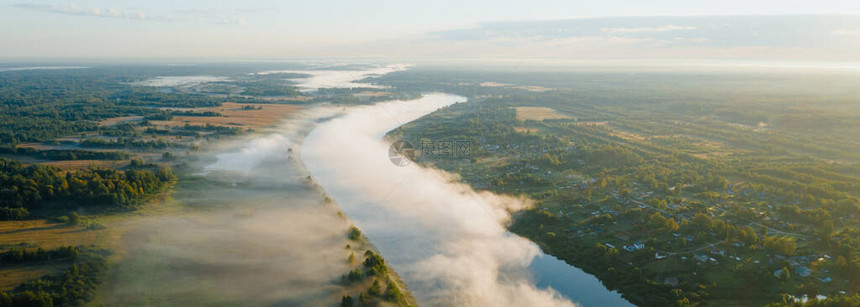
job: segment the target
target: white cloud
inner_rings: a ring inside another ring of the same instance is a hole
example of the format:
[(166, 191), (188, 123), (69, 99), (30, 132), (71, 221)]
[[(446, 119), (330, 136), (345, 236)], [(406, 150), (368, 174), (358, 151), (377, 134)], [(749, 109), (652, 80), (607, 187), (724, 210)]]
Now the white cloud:
[(235, 14), (217, 10), (187, 9), (179, 9), (172, 12), (180, 17), (162, 14), (156, 15), (151, 15), (139, 10), (125, 10), (110, 8), (85, 8), (72, 4), (63, 5), (31, 3), (20, 3), (12, 6), (14, 7), (49, 13), (61, 14), (75, 16), (81, 16), (111, 18), (130, 20), (149, 21), (187, 21), (223, 25), (242, 26), (246, 24), (245, 20), (236, 16)]
[(659, 27), (651, 27), (629, 28), (601, 28), (601, 31), (607, 33), (632, 33), (665, 32), (669, 31), (690, 30), (694, 30), (698, 28), (690, 26), (678, 26), (670, 24)]
[(172, 17), (164, 15), (149, 16), (142, 11), (128, 10), (119, 10), (110, 8), (106, 9), (94, 8), (82, 8), (72, 4), (64, 5), (25, 3), (14, 4), (15, 7), (39, 11), (60, 14), (78, 16), (87, 16), (122, 19), (133, 20), (145, 20), (168, 21), (173, 21)]

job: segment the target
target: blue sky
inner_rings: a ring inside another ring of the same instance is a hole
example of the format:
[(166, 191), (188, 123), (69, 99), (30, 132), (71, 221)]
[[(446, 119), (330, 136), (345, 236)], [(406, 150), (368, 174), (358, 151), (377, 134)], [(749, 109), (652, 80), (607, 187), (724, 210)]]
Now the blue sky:
[[(668, 0), (658, 1), (449, 1), (162, 1), (97, 0), (77, 1), (34, 0), (30, 1), (0, 0), (0, 58), (118, 58), (209, 57), (220, 58), (333, 56), (383, 57), (514, 56), (525, 52), (553, 58), (568, 55), (578, 57), (762, 57), (779, 49), (779, 57), (813, 60), (853, 60), (860, 34), (858, 18), (841, 16), (835, 23), (831, 17), (785, 16), (775, 19), (758, 16), (731, 19), (724, 16), (815, 14), (860, 15), (860, 1), (819, 1), (735, 1)], [(715, 23), (731, 23), (731, 27), (720, 30)], [(633, 46), (643, 52), (623, 52)], [(641, 19), (632, 16), (656, 16), (660, 18)], [(721, 18), (699, 16), (725, 15)]]

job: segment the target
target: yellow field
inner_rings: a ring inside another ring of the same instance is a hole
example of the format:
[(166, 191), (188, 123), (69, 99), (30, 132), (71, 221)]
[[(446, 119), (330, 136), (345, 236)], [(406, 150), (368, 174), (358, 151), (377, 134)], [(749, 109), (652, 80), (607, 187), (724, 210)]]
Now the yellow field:
[(27, 281), (39, 278), (45, 275), (59, 273), (67, 269), (69, 265), (67, 264), (50, 264), (46, 265), (25, 265), (10, 267), (4, 267), (0, 272), (0, 291), (8, 291), (12, 290), (20, 284)]
[[(28, 248), (35, 248), (40, 247), (47, 250), (62, 246), (69, 246), (88, 245), (96, 243), (100, 231), (86, 229), (80, 226), (71, 226), (59, 223), (51, 223), (45, 220), (28, 220), (26, 221), (0, 221), (0, 251), (25, 243)], [(32, 280), (48, 274), (56, 274), (68, 269), (69, 263), (47, 263), (47, 264), (0, 266), (0, 291), (8, 291), (25, 281)]]
[(72, 226), (60, 223), (52, 223), (45, 220), (27, 220), (25, 221), (0, 221), (0, 246), (6, 247), (23, 243), (30, 243), (45, 249), (50, 249), (62, 246), (90, 245), (96, 242), (98, 235), (98, 231), (88, 230), (80, 226)]
[(585, 126), (605, 126), (609, 123), (606, 121), (595, 122), (591, 121), (592, 122), (586, 121), (580, 121), (582, 122), (577, 122), (573, 123), (576, 125)]
[(541, 121), (547, 119), (564, 119), (569, 118), (568, 116), (558, 113), (553, 109), (545, 107), (515, 107), (517, 120), (523, 121), (528, 120), (532, 120)]
[[(234, 126), (248, 128), (258, 128), (268, 126), (282, 120), (288, 115), (301, 109), (302, 106), (295, 105), (273, 104), (253, 104), (225, 103), (221, 106), (208, 108), (198, 108), (192, 110), (199, 111), (208, 111), (222, 113), (221, 117), (176, 116), (170, 121), (151, 121), (152, 124), (159, 126), (181, 126), (186, 124), (193, 125), (205, 125), (207, 124), (223, 126)], [(242, 106), (250, 105), (263, 108), (260, 110), (242, 110)]]
[(122, 117), (115, 117), (106, 119), (99, 122), (100, 127), (101, 126), (109, 126), (124, 122), (130, 121), (141, 120), (143, 119), (143, 116), (124, 116)]
[(615, 136), (627, 140), (634, 140), (638, 141), (645, 140), (646, 138), (638, 134), (628, 132), (624, 131), (612, 130), (614, 131), (609, 133), (609, 135)]
[(514, 127), (514, 129), (516, 132), (523, 133), (535, 133), (539, 131), (538, 129), (534, 128), (518, 127)]
[(501, 83), (493, 82), (482, 82), (479, 86), (486, 87), (506, 87), (520, 89), (533, 92), (544, 92), (553, 90), (553, 89), (540, 86), (536, 86), (518, 85)]

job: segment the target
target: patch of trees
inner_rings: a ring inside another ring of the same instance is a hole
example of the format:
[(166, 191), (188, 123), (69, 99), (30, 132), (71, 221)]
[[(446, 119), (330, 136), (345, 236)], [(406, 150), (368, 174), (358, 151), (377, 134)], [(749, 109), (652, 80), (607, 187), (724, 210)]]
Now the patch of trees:
[(107, 148), (128, 148), (151, 149), (162, 149), (172, 147), (181, 147), (180, 144), (175, 143), (160, 139), (154, 140), (139, 140), (131, 138), (125, 138), (121, 137), (114, 140), (103, 139), (99, 138), (89, 138), (84, 140), (80, 143), (82, 147)]
[(0, 157), (0, 207), (11, 208), (23, 208), (31, 211), (37, 209), (52, 207), (67, 209), (74, 209), (79, 206), (92, 207), (100, 207), (116, 209), (133, 207), (138, 205), (148, 197), (162, 190), (176, 178), (169, 167), (162, 167), (156, 171), (142, 170), (129, 170), (124, 172), (108, 169), (89, 169), (63, 173), (60, 169), (52, 166), (40, 165), (24, 166), (18, 162)]
[(0, 207), (0, 221), (5, 220), (22, 220), (26, 219), (29, 215), (29, 211), (25, 208), (18, 208)]
[(0, 292), (0, 307), (27, 306), (83, 306), (92, 299), (106, 269), (106, 252), (101, 250), (93, 250), (89, 248), (81, 249), (74, 248), (74, 261), (70, 269), (61, 274), (45, 276), (22, 284), (10, 292)]
[(10, 250), (0, 253), (0, 262), (9, 263), (21, 263), (36, 262), (65, 259), (73, 259), (77, 258), (79, 251), (77, 247), (71, 246), (64, 246), (49, 250), (45, 250), (41, 248), (32, 251), (22, 248)]
[(284, 96), (291, 97), (301, 95), (300, 91), (293, 86), (286, 83), (284, 79), (272, 79), (268, 77), (264, 77), (248, 82), (239, 82), (238, 85), (243, 87), (242, 95), (252, 96), (267, 97)]
[[(350, 295), (343, 295), (341, 302), (341, 306), (364, 306), (377, 300), (381, 300), (395, 303), (399, 306), (409, 306), (411, 305), (402, 291), (390, 277), (388, 273), (388, 269), (383, 258), (379, 255), (369, 250), (364, 253), (365, 259), (360, 268), (355, 268), (342, 276), (342, 281), (344, 285), (349, 285), (366, 280), (372, 280), (370, 287), (365, 291), (361, 291), (358, 295), (357, 301)], [(354, 254), (350, 254), (350, 264), (354, 259)]]
[(209, 111), (194, 111), (172, 110), (160, 110), (159, 112), (148, 115), (144, 117), (147, 120), (159, 120), (166, 121), (173, 120), (174, 116), (201, 117), (219, 117), (223, 115), (217, 112)]
[(194, 131), (198, 132), (205, 131), (213, 131), (217, 135), (239, 135), (244, 133), (247, 131), (239, 127), (233, 127), (214, 125), (208, 123), (205, 125), (189, 125), (187, 124), (177, 129), (185, 131)]
[(361, 237), (362, 233), (361, 232), (357, 227), (353, 226), (352, 226), (349, 231), (348, 236), (349, 239), (354, 241), (358, 241)]
[(369, 250), (365, 252), (365, 259), (363, 265), (368, 275), (373, 276), (384, 276), (387, 272), (387, 267), (384, 260), (380, 255), (376, 254)]
[(145, 134), (165, 136), (177, 135), (178, 136), (183, 136), (200, 137), (200, 132), (182, 130), (180, 129), (161, 129), (150, 127), (144, 130)]

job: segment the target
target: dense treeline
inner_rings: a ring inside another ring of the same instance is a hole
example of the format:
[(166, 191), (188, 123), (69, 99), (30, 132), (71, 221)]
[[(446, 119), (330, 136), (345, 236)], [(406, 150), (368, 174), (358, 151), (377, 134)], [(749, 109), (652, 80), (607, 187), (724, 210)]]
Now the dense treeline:
[(175, 179), (171, 169), (164, 166), (157, 171), (139, 170), (118, 171), (107, 169), (90, 169), (64, 173), (56, 167), (41, 165), (24, 166), (16, 161), (0, 158), (0, 207), (34, 210), (49, 207), (68, 209), (74, 209), (80, 206), (85, 207), (126, 208), (138, 205), (148, 196), (161, 190)]
[(78, 256), (79, 252), (78, 248), (73, 246), (66, 246), (48, 250), (40, 248), (31, 251), (21, 248), (10, 250), (0, 253), (0, 262), (11, 263), (20, 263), (66, 259), (74, 259)]
[(172, 120), (174, 116), (204, 117), (219, 117), (223, 115), (217, 112), (207, 111), (192, 111), (170, 110), (162, 110), (156, 113), (145, 116), (144, 119), (151, 120), (163, 120), (167, 121)]
[(128, 153), (121, 151), (92, 151), (75, 149), (51, 150), (41, 150), (25, 147), (19, 147), (13, 148), (0, 146), (0, 153), (22, 155), (41, 159), (58, 161), (63, 160), (119, 160), (128, 159), (129, 155)]
[(108, 148), (127, 148), (150, 149), (161, 149), (171, 147), (181, 147), (182, 145), (161, 139), (153, 140), (140, 140), (132, 138), (127, 138), (121, 137), (113, 140), (97, 138), (88, 138), (80, 142), (81, 147)]

